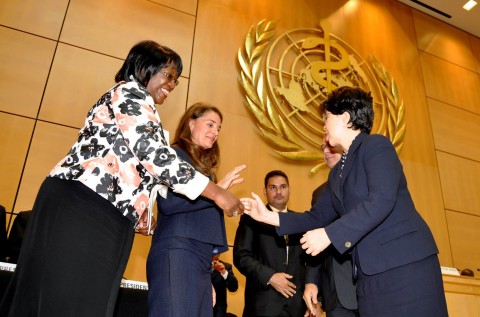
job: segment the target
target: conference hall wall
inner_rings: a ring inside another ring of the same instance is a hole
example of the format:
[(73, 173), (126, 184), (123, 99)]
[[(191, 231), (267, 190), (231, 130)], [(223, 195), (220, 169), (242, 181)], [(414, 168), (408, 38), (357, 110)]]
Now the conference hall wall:
[[(406, 132), (400, 156), (416, 206), (431, 228), (439, 247), (441, 265), (476, 269), (480, 262), (480, 195), (480, 150), (477, 143), (480, 132), (480, 39), (414, 10), (395, 0), (364, 0), (352, 1), (330, 0), (184, 0), (180, 1), (168, 0), (53, 0), (37, 1), (3, 0), (0, 4), (0, 111), (0, 204), (15, 212), (31, 209), (40, 184), (50, 170), (66, 153), (75, 140), (87, 112), (101, 94), (113, 85), (113, 77), (131, 46), (142, 39), (152, 39), (175, 49), (182, 57), (185, 65), (180, 84), (158, 110), (166, 129), (173, 132), (185, 108), (197, 101), (209, 101), (223, 110), (224, 120), (219, 142), (222, 150), (221, 176), (240, 163), (249, 166), (243, 174), (246, 181), (232, 190), (237, 196), (249, 196), (251, 192), (261, 193), (264, 174), (272, 169), (283, 169), (291, 179), (290, 209), (303, 211), (309, 208), (312, 191), (326, 179), (328, 171), (324, 168), (315, 173), (309, 172), (315, 163), (293, 161), (278, 156), (258, 129), (256, 120), (249, 111), (239, 79), (238, 52), (245, 44), (245, 37), (251, 27), (263, 20), (277, 22), (276, 36), (297, 28), (319, 28), (320, 19), (328, 20), (332, 34), (346, 43), (368, 61), (370, 54), (383, 65), (394, 80), (405, 109)], [(125, 276), (130, 279), (145, 281), (145, 261), (150, 242), (150, 237), (137, 236)], [(243, 306), (244, 276), (235, 271), (240, 280), (240, 290), (230, 295), (231, 311), (239, 315)], [(233, 244), (238, 218), (227, 218), (228, 244)], [(231, 250), (221, 257), (231, 263)]]

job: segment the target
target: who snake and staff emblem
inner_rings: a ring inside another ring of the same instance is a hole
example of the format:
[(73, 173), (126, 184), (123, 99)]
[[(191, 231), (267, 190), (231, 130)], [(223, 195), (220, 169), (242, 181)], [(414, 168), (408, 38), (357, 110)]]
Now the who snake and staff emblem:
[(320, 21), (320, 28), (307, 28), (290, 30), (275, 38), (276, 23), (263, 20), (256, 25), (252, 26), (245, 39), (245, 44), (238, 52), (238, 61), (240, 65), (240, 81), (245, 93), (246, 104), (256, 121), (262, 135), (271, 145), (275, 153), (287, 159), (317, 164), (310, 171), (314, 173), (324, 166), (323, 154), (320, 150), (324, 134), (323, 123), (318, 108), (332, 90), (342, 86), (356, 86), (370, 92), (374, 100), (375, 121), (372, 133), (382, 134), (390, 138), (398, 153), (401, 149), (406, 130), (404, 103), (399, 97), (396, 83), (383, 66), (371, 54), (369, 64), (348, 45), (330, 33), (330, 27), (326, 21)]

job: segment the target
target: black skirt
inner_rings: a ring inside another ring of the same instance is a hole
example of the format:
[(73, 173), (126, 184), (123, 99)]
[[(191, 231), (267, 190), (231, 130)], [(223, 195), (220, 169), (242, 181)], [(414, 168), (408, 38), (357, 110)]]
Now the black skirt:
[(0, 316), (18, 317), (29, 316), (46, 316), (50, 317), (63, 316), (112, 316), (122, 276), (126, 266), (132, 246), (134, 235), (134, 224), (126, 218), (109, 202), (78, 181), (69, 181), (56, 178), (47, 178), (43, 183), (38, 194), (22, 245), (16, 269), (0, 306)]
[(357, 283), (357, 291), (360, 317), (447, 317), (448, 315), (440, 265), (436, 254), (424, 259), (413, 263), (395, 268), (382, 273), (368, 276), (362, 273), (360, 268)]

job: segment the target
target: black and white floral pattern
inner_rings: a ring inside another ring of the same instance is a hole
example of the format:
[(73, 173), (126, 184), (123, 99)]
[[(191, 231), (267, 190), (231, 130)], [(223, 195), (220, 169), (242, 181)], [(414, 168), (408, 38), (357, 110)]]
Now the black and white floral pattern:
[(139, 217), (148, 207), (151, 190), (155, 184), (162, 184), (172, 188), (176, 192), (183, 194), (193, 199), (199, 196), (209, 179), (195, 170), (192, 166), (178, 158), (175, 151), (168, 146), (168, 140), (164, 140), (160, 119), (154, 105), (153, 100), (144, 87), (134, 81), (118, 83), (110, 90), (89, 110), (84, 127), (80, 130), (77, 142), (73, 146), (66, 157), (55, 166), (48, 176), (80, 181), (116, 206), (121, 213), (136, 223)]

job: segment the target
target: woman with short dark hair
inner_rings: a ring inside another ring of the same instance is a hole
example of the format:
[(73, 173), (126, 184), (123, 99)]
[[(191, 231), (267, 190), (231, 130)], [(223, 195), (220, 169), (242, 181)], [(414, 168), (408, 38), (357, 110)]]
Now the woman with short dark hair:
[(377, 134), (370, 135), (374, 116), (371, 94), (357, 87), (341, 87), (331, 93), (321, 107), (325, 122), (324, 126), (326, 141), (333, 147), (339, 147), (343, 152), (341, 160), (330, 172), (326, 189), (309, 212), (297, 215), (269, 213), (263, 210), (261, 200), (243, 199), (248, 214), (279, 227), (277, 233), (282, 235), (310, 230), (303, 237), (301, 241), (307, 253), (315, 256), (331, 244), (341, 254), (352, 253), (353, 276), (356, 280), (359, 314), (363, 317), (448, 317), (437, 247), (430, 229), (416, 209), (408, 189), (403, 168), (393, 145), (385, 136)]

